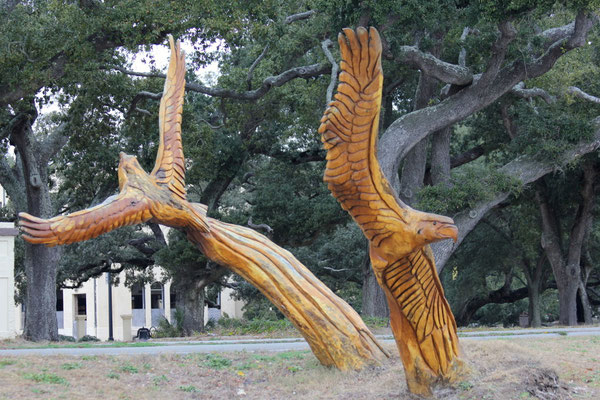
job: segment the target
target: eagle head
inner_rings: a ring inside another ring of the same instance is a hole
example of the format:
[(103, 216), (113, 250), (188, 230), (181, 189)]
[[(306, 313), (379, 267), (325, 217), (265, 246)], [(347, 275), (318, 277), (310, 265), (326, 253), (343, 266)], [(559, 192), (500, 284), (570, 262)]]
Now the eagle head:
[(120, 152), (120, 160), (118, 170), (119, 190), (122, 190), (124, 186), (128, 181), (130, 175), (146, 174), (135, 156), (130, 155)]
[(427, 244), (446, 239), (453, 239), (455, 243), (458, 238), (458, 230), (451, 218), (435, 214), (423, 213), (423, 215), (416, 224), (416, 235), (419, 241), (425, 244)]

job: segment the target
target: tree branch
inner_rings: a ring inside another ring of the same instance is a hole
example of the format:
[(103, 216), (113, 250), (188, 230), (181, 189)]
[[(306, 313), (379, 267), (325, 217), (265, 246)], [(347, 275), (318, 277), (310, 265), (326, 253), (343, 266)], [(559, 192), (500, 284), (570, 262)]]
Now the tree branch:
[(135, 95), (129, 108), (126, 114), (126, 119), (130, 116), (133, 111), (141, 112), (147, 115), (153, 115), (148, 111), (137, 107), (138, 102), (144, 98), (148, 98), (158, 100), (160, 100), (162, 96), (162, 93), (154, 93), (146, 91), (141, 91)]
[(457, 156), (451, 158), (451, 168), (455, 168), (470, 162), (476, 159), (485, 154), (484, 148), (482, 145), (478, 145), (470, 149)]
[[(329, 66), (322, 64), (314, 64), (306, 66), (295, 67), (283, 72), (278, 75), (265, 78), (262, 83), (261, 87), (256, 89), (242, 92), (230, 89), (214, 88), (195, 83), (186, 83), (186, 90), (200, 93), (215, 97), (227, 98), (250, 101), (256, 100), (267, 94), (271, 88), (281, 86), (290, 81), (297, 78), (311, 78), (330, 73)], [(118, 65), (109, 67), (129, 75), (146, 77), (165, 78), (165, 74), (153, 73), (145, 73), (126, 70)]]
[(397, 173), (401, 161), (411, 149), (425, 137), (434, 132), (460, 121), (491, 104), (521, 81), (539, 76), (547, 72), (559, 58), (580, 44), (585, 43), (585, 38), (591, 27), (591, 20), (587, 18), (583, 14), (579, 14), (576, 21), (576, 28), (569, 39), (556, 42), (541, 56), (526, 65), (521, 58), (501, 69), (487, 86), (477, 84), (481, 77), (474, 79), (474, 84), (467, 87), (450, 96), (438, 104), (406, 114), (393, 122), (383, 134), (378, 146), (378, 157), (382, 170), (394, 188), (398, 188), (398, 178)]
[(532, 88), (526, 89), (524, 82), (520, 82), (512, 88), (510, 92), (515, 95), (522, 98), (529, 99), (536, 97), (540, 97), (548, 104), (552, 104), (556, 102), (556, 98), (544, 90), (540, 88)]
[(267, 44), (261, 53), (252, 64), (249, 69), (246, 80), (247, 84), (247, 90), (251, 90), (251, 83), (253, 76), (254, 71), (255, 69), (266, 54), (269, 48), (269, 44)]
[(466, 67), (449, 63), (441, 60), (428, 53), (423, 52), (414, 46), (400, 46), (398, 56), (394, 57), (391, 53), (385, 54), (386, 58), (391, 59), (399, 63), (405, 63), (414, 68), (420, 69), (424, 73), (433, 77), (445, 83), (453, 84), (462, 86), (469, 84), (473, 81), (473, 75)]
[(570, 86), (567, 90), (567, 93), (574, 95), (576, 97), (595, 103), (600, 104), (600, 98), (589, 94), (574, 86)]
[(336, 85), (339, 67), (335, 59), (329, 50), (329, 47), (333, 44), (331, 40), (327, 39), (321, 43), (322, 50), (331, 64), (331, 77), (329, 85), (327, 89), (326, 96), (326, 104), (328, 104), (332, 101), (333, 93)]
[(505, 58), (509, 44), (514, 40), (517, 32), (510, 21), (503, 21), (497, 26), (501, 34), (492, 46), (492, 56), (488, 62), (485, 70), (476, 84), (485, 86), (496, 77)]
[(466, 57), (467, 53), (465, 48), (464, 43), (467, 37), (470, 32), (471, 31), (469, 27), (465, 27), (461, 35), (460, 40), (462, 44), (458, 59), (458, 65), (462, 67), (466, 67)]
[(255, 230), (264, 230), (269, 234), (273, 233), (273, 229), (268, 225), (263, 223), (264, 224), (254, 224), (252, 221), (252, 217), (250, 217), (246, 225)]
[(291, 15), (286, 17), (284, 21), (285, 24), (290, 24), (297, 21), (307, 19), (311, 17), (312, 15), (316, 14), (316, 10), (310, 10), (308, 11), (299, 13)]
[(279, 150), (267, 152), (262, 151), (258, 150), (254, 150), (255, 153), (264, 154), (264, 155), (291, 163), (295, 165), (302, 164), (308, 162), (320, 161), (324, 161), (326, 156), (326, 151), (321, 148), (313, 148), (315, 149), (310, 149), (300, 152), (286, 152)]
[[(531, 183), (569, 163), (585, 154), (592, 152), (600, 147), (600, 126), (590, 141), (583, 141), (564, 152), (554, 160), (546, 161), (537, 160), (534, 156), (521, 156), (501, 167), (499, 172), (520, 182), (524, 185)], [(451, 255), (464, 239), (487, 213), (509, 197), (510, 192), (501, 192), (495, 194), (493, 198), (479, 203), (471, 209), (459, 212), (454, 218), (455, 223), (459, 231), (458, 239), (456, 243), (447, 240), (430, 245), (434, 251), (438, 271), (442, 270)]]

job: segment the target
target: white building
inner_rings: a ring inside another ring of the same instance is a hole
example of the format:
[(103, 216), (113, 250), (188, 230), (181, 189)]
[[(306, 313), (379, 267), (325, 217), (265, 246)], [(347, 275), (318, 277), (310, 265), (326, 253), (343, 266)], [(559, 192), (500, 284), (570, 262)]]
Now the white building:
[[(163, 270), (159, 267), (154, 267), (153, 274), (158, 279), (153, 284), (135, 285), (131, 288), (126, 287), (123, 283), (126, 279), (123, 271), (120, 276), (119, 285), (112, 286), (112, 316), (113, 336), (114, 340), (129, 341), (136, 335), (138, 329), (142, 327), (150, 328), (158, 326), (161, 319), (166, 318), (170, 323), (174, 323), (174, 316), (177, 305), (177, 296), (168, 280), (163, 286), (162, 281)], [(85, 335), (91, 335), (103, 340), (109, 340), (109, 290), (106, 272), (101, 277), (89, 280), (77, 289), (63, 289), (57, 291), (57, 318), (59, 334), (79, 338)], [(220, 295), (220, 309), (210, 309), (205, 306), (205, 323), (208, 322), (209, 314), (213, 318), (217, 318), (226, 313), (231, 318), (242, 318), (243, 302), (235, 300), (231, 297), (232, 289), (225, 288)], [(22, 332), (24, 315), (18, 306), (17, 329)]]
[(2, 207), (6, 206), (8, 199), (5, 189), (0, 185), (0, 207)]
[(16, 331), (16, 320), (17, 310), (14, 303), (14, 238), (17, 232), (12, 223), (0, 222), (0, 339), (15, 337)]

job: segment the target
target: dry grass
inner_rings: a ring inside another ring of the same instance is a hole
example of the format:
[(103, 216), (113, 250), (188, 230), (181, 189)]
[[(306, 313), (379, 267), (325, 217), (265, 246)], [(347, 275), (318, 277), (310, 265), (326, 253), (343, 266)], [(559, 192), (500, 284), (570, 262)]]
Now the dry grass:
[[(401, 363), (396, 355), (381, 367), (347, 373), (321, 367), (311, 353), (294, 351), (279, 353), (242, 353), (140, 356), (36, 357), (0, 357), (0, 399), (72, 399), (77, 397), (92, 399), (149, 399), (153, 398), (196, 399), (376, 399), (407, 398)], [(452, 389), (439, 392), (438, 399), (532, 399), (531, 392), (544, 399), (580, 398), (591, 399), (600, 398), (600, 337), (562, 338), (476, 341), (463, 341), (464, 354), (472, 369), (471, 375)], [(555, 370), (561, 381), (555, 384), (550, 370)]]

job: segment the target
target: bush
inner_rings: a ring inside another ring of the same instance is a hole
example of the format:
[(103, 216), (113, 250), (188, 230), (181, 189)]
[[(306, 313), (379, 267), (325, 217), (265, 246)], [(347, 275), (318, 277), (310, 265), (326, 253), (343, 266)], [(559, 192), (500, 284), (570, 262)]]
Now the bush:
[(255, 334), (264, 333), (271, 333), (276, 331), (287, 330), (293, 327), (291, 323), (286, 319), (275, 320), (259, 319), (252, 319), (252, 320), (222, 317), (215, 324), (215, 330), (222, 329), (226, 331), (226, 334), (233, 335)]
[(58, 334), (59, 341), (76, 342), (76, 340), (73, 336), (59, 335)]
[(153, 332), (153, 337), (158, 338), (176, 337), (180, 337), (184, 336), (183, 325), (184, 314), (181, 310), (176, 310), (174, 314), (175, 323), (171, 324), (166, 318), (161, 319), (157, 328), (155, 332)]
[(90, 335), (85, 335), (79, 339), (79, 342), (96, 342), (100, 341), (97, 337)]

